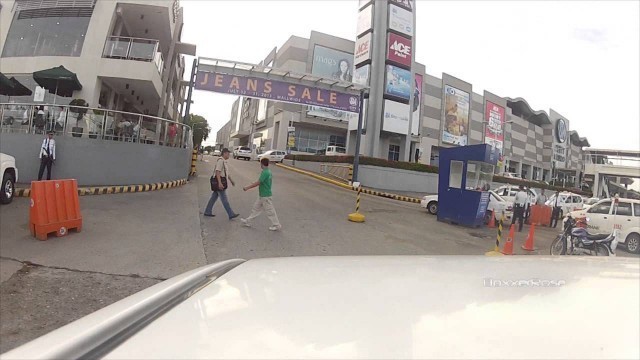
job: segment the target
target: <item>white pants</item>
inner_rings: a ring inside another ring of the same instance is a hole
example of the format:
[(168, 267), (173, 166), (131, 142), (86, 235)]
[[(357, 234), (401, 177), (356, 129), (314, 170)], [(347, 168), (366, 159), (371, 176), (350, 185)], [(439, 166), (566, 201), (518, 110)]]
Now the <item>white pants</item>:
[(259, 197), (254, 204), (250, 216), (246, 218), (247, 222), (257, 217), (264, 211), (271, 222), (273, 226), (278, 226), (280, 225), (275, 209), (273, 205), (272, 197)]

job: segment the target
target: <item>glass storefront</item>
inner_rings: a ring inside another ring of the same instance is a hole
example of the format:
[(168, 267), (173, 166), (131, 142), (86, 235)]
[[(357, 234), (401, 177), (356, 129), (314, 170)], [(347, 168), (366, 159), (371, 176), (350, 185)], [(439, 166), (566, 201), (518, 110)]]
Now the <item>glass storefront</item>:
[(309, 129), (296, 126), (295, 141), (296, 146), (291, 150), (296, 151), (305, 152), (314, 154), (321, 153), (326, 150), (327, 146), (335, 146), (346, 147), (346, 135), (339, 135), (328, 132), (325, 130), (309, 128)]
[(10, 27), (2, 53), (2, 57), (56, 56), (80, 56), (87, 30), (93, 10), (92, 8), (50, 8), (48, 9), (22, 10), (16, 12)]

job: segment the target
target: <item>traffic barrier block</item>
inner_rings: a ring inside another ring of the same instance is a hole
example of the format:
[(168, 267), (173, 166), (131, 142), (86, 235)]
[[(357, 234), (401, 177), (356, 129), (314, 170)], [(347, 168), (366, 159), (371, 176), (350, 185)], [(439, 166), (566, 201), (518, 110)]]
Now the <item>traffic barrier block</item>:
[(550, 226), (550, 221), (552, 210), (551, 206), (539, 205), (532, 205), (530, 215), (529, 221), (530, 219), (530, 224), (534, 224), (538, 226), (542, 225), (545, 226)]
[(79, 205), (77, 181), (74, 178), (69, 180), (32, 181), (31, 186), (31, 197), (29, 227), (32, 235), (43, 241), (47, 240), (49, 233), (55, 233), (58, 237), (67, 235), (69, 229), (74, 229), (79, 233), (82, 228), (82, 218)]

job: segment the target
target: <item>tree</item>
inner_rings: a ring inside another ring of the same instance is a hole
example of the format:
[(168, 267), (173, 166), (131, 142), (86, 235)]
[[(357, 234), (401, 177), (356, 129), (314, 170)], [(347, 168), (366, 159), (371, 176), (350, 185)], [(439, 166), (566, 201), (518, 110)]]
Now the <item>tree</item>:
[(203, 141), (207, 140), (208, 137), (211, 130), (206, 119), (202, 116), (193, 114), (190, 114), (185, 125), (189, 125), (192, 129), (193, 139), (193, 144), (195, 149), (199, 149)]

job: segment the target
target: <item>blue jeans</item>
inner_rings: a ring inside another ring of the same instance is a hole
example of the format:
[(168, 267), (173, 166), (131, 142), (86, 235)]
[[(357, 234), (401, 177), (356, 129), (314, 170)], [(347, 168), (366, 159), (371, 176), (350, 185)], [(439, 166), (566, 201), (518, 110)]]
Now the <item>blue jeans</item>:
[(218, 198), (220, 198), (225, 209), (230, 219), (235, 214), (231, 208), (226, 194), (226, 190), (220, 190), (218, 191), (213, 191), (206, 207), (204, 214), (208, 215), (212, 214), (213, 207)]

